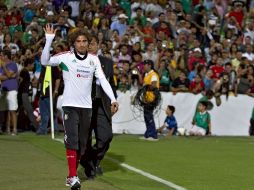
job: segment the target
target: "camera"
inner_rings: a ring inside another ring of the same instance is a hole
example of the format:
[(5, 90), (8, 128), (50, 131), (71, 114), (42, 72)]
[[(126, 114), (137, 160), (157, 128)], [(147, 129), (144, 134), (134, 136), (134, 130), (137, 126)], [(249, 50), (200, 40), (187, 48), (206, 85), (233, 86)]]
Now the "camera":
[(132, 74), (135, 75), (139, 74), (138, 73), (137, 70), (133, 69), (135, 70), (132, 70)]

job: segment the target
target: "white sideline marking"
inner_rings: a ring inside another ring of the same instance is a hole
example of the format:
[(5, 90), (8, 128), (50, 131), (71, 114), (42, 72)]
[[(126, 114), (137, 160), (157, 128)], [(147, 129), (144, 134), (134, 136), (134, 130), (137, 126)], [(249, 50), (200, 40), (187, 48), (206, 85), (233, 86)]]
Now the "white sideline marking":
[[(122, 163), (119, 161), (110, 157), (106, 156), (106, 160), (107, 159), (121, 166), (122, 166), (122, 167), (139, 174), (144, 176), (148, 178), (163, 184), (167, 186), (176, 190), (188, 190), (185, 188), (180, 186), (156, 176), (142, 170), (136, 168), (125, 163)], [(54, 140), (59, 142), (63, 143), (65, 142), (61, 139), (54, 139)]]

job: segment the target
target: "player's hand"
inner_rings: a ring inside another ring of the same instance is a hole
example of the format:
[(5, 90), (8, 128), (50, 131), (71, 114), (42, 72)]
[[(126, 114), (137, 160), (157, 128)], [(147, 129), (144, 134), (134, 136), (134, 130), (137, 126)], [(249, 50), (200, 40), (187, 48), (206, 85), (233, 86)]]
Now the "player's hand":
[(112, 117), (118, 110), (119, 104), (117, 102), (113, 102), (111, 105), (111, 109)]
[(53, 24), (46, 24), (46, 27), (44, 29), (45, 34), (56, 34), (57, 29), (54, 29)]

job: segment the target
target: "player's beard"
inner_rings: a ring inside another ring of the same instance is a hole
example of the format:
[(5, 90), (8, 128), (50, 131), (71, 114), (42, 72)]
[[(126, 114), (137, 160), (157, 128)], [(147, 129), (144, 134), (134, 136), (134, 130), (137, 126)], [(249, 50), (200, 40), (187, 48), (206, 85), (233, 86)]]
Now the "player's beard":
[[(84, 52), (80, 52), (75, 49), (74, 48), (74, 53), (77, 59), (81, 60), (85, 60), (87, 56), (87, 52), (88, 54), (87, 50), (84, 50)], [(80, 55), (81, 55), (81, 56), (80, 57)]]

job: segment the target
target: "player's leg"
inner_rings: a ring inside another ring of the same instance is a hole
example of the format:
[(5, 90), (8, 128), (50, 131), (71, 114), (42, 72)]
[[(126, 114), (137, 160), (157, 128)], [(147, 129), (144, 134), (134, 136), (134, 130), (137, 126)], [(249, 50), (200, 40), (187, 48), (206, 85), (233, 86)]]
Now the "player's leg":
[(92, 113), (91, 124), (89, 131), (88, 139), (87, 141), (85, 154), (81, 156), (80, 160), (80, 164), (84, 167), (85, 171), (86, 178), (87, 177), (90, 181), (90, 179), (94, 179), (95, 174), (95, 167), (93, 161), (95, 156), (94, 151), (92, 144), (92, 132), (94, 128), (97, 124), (97, 113), (98, 107), (97, 105), (93, 103)]
[(79, 134), (78, 136), (79, 128), (79, 116), (77, 108), (69, 107), (63, 107), (63, 124), (65, 132), (64, 140), (66, 149), (66, 154), (68, 166), (68, 176), (66, 180), (66, 185), (71, 186), (72, 189), (79, 189), (81, 185), (79, 180), (77, 176), (77, 158), (78, 154), (77, 153), (79, 149)]

